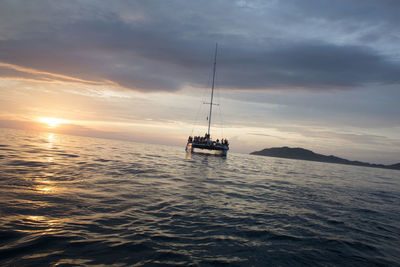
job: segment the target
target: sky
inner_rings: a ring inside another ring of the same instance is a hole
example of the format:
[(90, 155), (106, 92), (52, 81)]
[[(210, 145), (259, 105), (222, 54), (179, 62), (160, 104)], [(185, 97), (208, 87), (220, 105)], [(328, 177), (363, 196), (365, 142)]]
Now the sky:
[(400, 50), (400, 2), (396, 0), (308, 0), (236, 1), (232, 0), (168, 1), (39, 1), (1, 0), (0, 5), (0, 127), (22, 129), (173, 145), (184, 147), (189, 135), (203, 135), (207, 129), (207, 105), (202, 104), (209, 101), (215, 42), (218, 46), (215, 101), (220, 105), (214, 107), (211, 135), (215, 138), (228, 137), (232, 152), (247, 153), (269, 147), (287, 146), (307, 148), (319, 153), (378, 163), (392, 164), (400, 162)]

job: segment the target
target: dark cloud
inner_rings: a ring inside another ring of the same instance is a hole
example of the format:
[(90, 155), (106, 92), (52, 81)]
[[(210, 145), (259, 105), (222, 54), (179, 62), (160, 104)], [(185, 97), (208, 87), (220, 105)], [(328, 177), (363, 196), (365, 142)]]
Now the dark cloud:
[(355, 46), (340, 46), (318, 42), (311, 43), (293, 43), (284, 45), (280, 47), (271, 47), (256, 51), (233, 51), (220, 61), (227, 63), (226, 69), (220, 71), (222, 77), (223, 85), (230, 87), (247, 88), (281, 88), (290, 87), (322, 89), (326, 88), (351, 87), (369, 83), (399, 83), (400, 65), (390, 61), (376, 52), (365, 47)]
[[(0, 20), (2, 24), (0, 36), (0, 61), (21, 66), (98, 82), (109, 80), (131, 89), (143, 91), (176, 91), (186, 85), (207, 86), (211, 67), (214, 42), (219, 41), (221, 49), (219, 56), (218, 83), (220, 87), (239, 89), (299, 88), (311, 89), (349, 88), (372, 83), (383, 84), (399, 84), (400, 64), (389, 55), (383, 48), (358, 42), (336, 42), (322, 38), (327, 33), (321, 33), (314, 36), (304, 31), (305, 38), (299, 37), (309, 23), (310, 18), (323, 20), (327, 23), (338, 23), (343, 34), (360, 33), (356, 40), (369, 41), (379, 39), (383, 33), (378, 31), (363, 31), (379, 19), (387, 30), (398, 21), (394, 13), (399, 7), (398, 3), (389, 9), (389, 1), (346, 2), (322, 3), (314, 0), (303, 6), (289, 0), (269, 6), (257, 1), (251, 2), (213, 1), (208, 4), (177, 1), (162, 4), (151, 1), (137, 2), (99, 2), (95, 5), (90, 2), (74, 1), (69, 4), (50, 3), (45, 1), (33, 6), (17, 1), (7, 1), (1, 4), (1, 10), (8, 15)], [(332, 33), (334, 38), (341, 39), (340, 33)], [(372, 2), (382, 8), (372, 8)], [(278, 34), (281, 29), (288, 35)], [(384, 13), (386, 20), (378, 17)], [(1, 76), (8, 75), (2, 71)]]
[[(359, 88), (352, 90), (337, 90), (320, 92), (311, 94), (301, 91), (295, 92), (291, 91), (281, 92), (266, 92), (262, 91), (249, 93), (245, 92), (224, 92), (223, 97), (224, 110), (227, 110), (226, 103), (230, 103), (229, 99), (233, 99), (235, 111), (229, 110), (232, 115), (229, 119), (231, 121), (241, 118), (243, 122), (247, 121), (268, 127), (268, 125), (290, 121), (293, 123), (302, 123), (310, 126), (318, 124), (327, 126), (332, 125), (340, 125), (340, 127), (356, 127), (364, 129), (369, 129), (397, 127), (400, 125), (400, 112), (398, 102), (400, 98), (400, 90), (396, 85), (383, 87), (375, 86)], [(246, 111), (251, 105), (251, 113)]]

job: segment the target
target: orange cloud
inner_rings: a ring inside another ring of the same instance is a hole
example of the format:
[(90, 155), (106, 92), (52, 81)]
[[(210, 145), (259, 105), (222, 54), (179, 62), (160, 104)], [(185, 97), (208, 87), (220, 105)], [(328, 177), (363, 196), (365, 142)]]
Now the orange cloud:
[(33, 76), (33, 78), (19, 77), (12, 77), (8, 76), (3, 78), (23, 80), (47, 82), (53, 83), (54, 82), (58, 82), (63, 81), (61, 82), (82, 83), (92, 85), (99, 85), (110, 84), (114, 86), (119, 86), (116, 83), (108, 80), (101, 81), (101, 82), (82, 79), (66, 75), (41, 71), (31, 68), (24, 67), (17, 65), (1, 62), (0, 63), (0, 67), (5, 68)]

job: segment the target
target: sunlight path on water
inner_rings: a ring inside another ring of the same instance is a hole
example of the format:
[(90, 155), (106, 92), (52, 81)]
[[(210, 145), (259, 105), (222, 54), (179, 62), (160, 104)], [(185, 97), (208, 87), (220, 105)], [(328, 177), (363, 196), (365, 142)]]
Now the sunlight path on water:
[(231, 153), (226, 158), (195, 154), (188, 157), (183, 147), (174, 147), (42, 133), (0, 129), (0, 216), (0, 265), (119, 265), (123, 266), (140, 265), (240, 265), (244, 266), (289, 265), (397, 265), (400, 261), (400, 206), (400, 180), (398, 171), (262, 157)]

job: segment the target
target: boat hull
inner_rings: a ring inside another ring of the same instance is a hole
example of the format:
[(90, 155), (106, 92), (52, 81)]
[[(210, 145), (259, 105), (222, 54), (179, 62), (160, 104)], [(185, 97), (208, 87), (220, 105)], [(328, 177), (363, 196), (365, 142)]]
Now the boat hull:
[(212, 146), (205, 144), (199, 144), (187, 143), (186, 148), (186, 152), (189, 153), (194, 153), (211, 154), (219, 156), (227, 156), (227, 153), (229, 149), (225, 146)]

